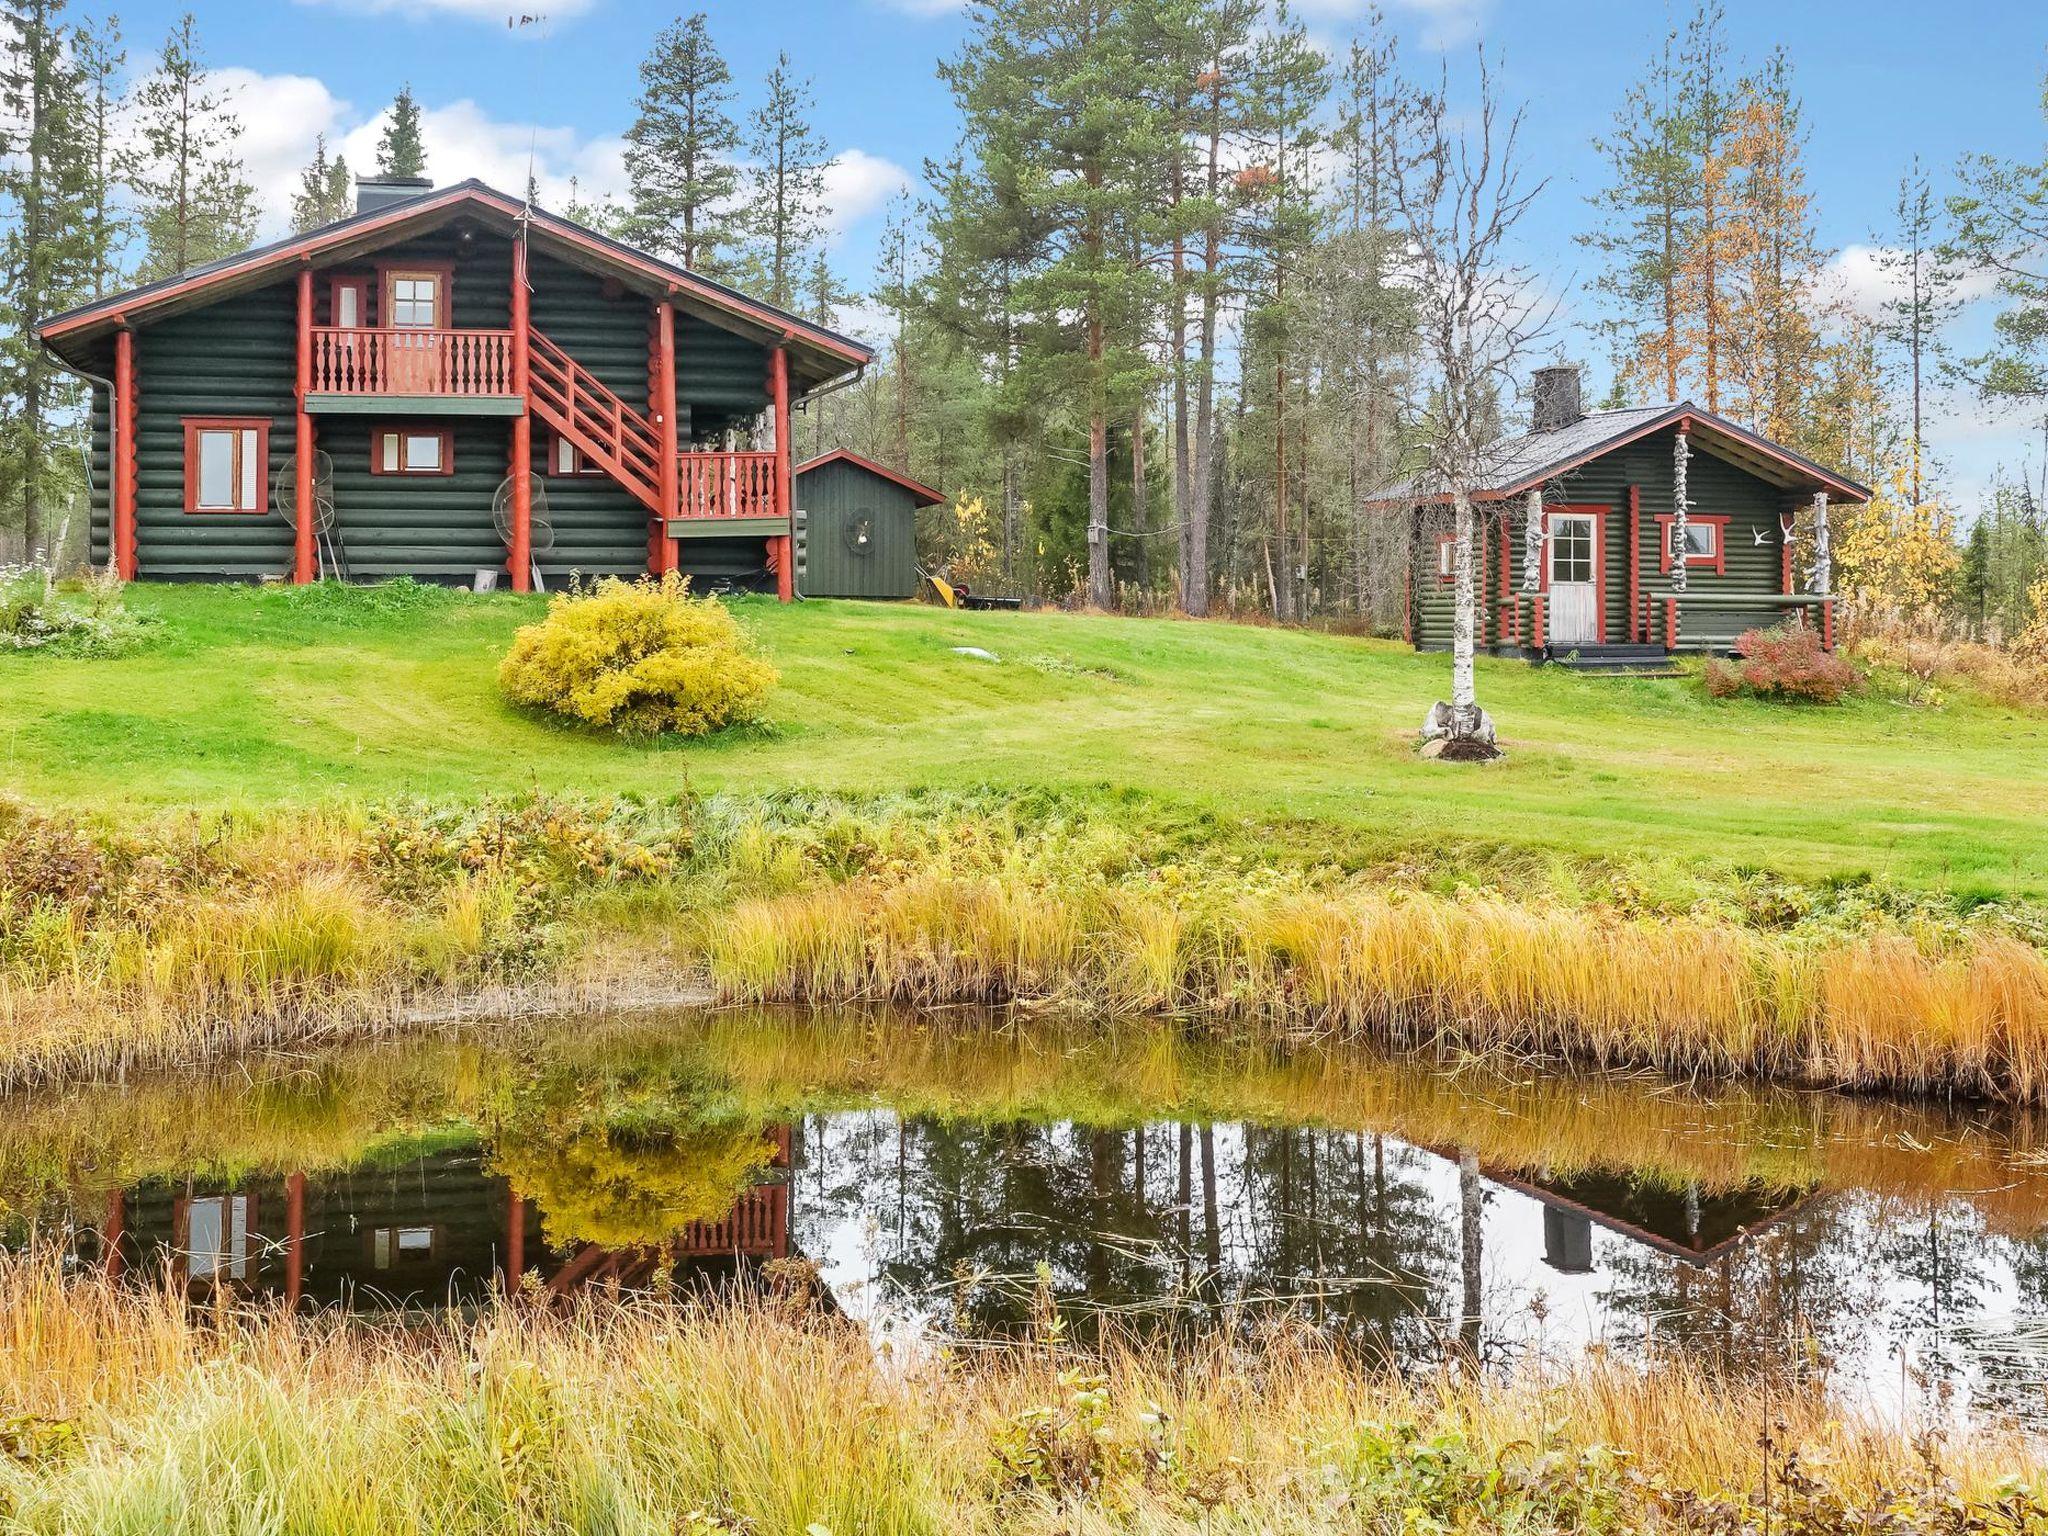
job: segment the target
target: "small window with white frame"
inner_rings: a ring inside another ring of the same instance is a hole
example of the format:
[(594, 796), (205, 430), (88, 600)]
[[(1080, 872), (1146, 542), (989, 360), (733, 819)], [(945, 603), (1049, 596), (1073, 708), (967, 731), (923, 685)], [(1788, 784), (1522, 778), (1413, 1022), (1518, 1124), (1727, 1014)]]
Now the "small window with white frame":
[(185, 420), (185, 457), (186, 511), (190, 513), (254, 514), (263, 512), (270, 423), (266, 418), (219, 418)]
[[(1709, 522), (1688, 521), (1684, 527), (1685, 552), (1689, 563), (1718, 559), (1720, 531), (1719, 525)], [(1678, 551), (1677, 534), (1673, 533), (1673, 553)]]
[(1456, 581), (1456, 535), (1438, 535), (1436, 547), (1436, 573), (1439, 581), (1446, 584)]
[(448, 431), (431, 429), (385, 428), (372, 434), (372, 470), (374, 474), (390, 476), (435, 476), (453, 474), (452, 436)]

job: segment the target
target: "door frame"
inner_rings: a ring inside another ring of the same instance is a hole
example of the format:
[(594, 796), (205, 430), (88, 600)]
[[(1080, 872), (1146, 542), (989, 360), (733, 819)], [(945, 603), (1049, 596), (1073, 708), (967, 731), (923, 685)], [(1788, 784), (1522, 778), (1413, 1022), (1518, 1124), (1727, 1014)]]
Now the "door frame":
[(1550, 517), (1558, 515), (1587, 518), (1593, 522), (1595, 609), (1595, 644), (1606, 644), (1608, 639), (1606, 550), (1607, 538), (1607, 520), (1612, 509), (1600, 504), (1558, 503), (1544, 506), (1545, 532), (1545, 549), (1541, 573), (1541, 591), (1548, 595), (1551, 585)]

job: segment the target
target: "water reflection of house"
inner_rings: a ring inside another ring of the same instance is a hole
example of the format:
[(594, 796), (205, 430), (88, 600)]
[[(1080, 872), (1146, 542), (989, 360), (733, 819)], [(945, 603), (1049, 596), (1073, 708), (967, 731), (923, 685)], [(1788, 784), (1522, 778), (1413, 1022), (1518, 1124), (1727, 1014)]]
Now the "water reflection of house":
[(775, 1153), (764, 1178), (743, 1192), (723, 1218), (689, 1222), (667, 1243), (630, 1249), (579, 1243), (564, 1254), (549, 1251), (534, 1202), (516, 1194), (474, 1145), (431, 1151), (394, 1165), (227, 1180), (154, 1181), (110, 1193), (99, 1230), (99, 1256), (110, 1272), (171, 1273), (197, 1296), (222, 1286), (326, 1305), (378, 1303), (473, 1304), (499, 1283), (516, 1289), (530, 1275), (550, 1293), (563, 1296), (595, 1283), (644, 1286), (664, 1267), (685, 1278), (716, 1282), (764, 1261), (789, 1256), (789, 1127), (770, 1131)]
[(1696, 1266), (1709, 1266), (1802, 1208), (1814, 1195), (1811, 1189), (1775, 1189), (1758, 1182), (1716, 1192), (1704, 1192), (1696, 1185), (1674, 1187), (1621, 1174), (1595, 1171), (1561, 1177), (1482, 1168), (1487, 1180), (1541, 1202), (1543, 1209), (1544, 1261), (1562, 1273), (1587, 1274), (1593, 1270), (1592, 1229), (1597, 1226), (1665, 1255)]

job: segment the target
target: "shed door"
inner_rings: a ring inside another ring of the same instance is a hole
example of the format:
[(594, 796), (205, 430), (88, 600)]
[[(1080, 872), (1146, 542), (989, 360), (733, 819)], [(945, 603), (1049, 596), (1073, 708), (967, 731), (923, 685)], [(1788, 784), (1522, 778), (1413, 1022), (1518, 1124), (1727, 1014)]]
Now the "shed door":
[(1549, 586), (1548, 638), (1552, 645), (1567, 646), (1593, 643), (1597, 640), (1599, 592), (1596, 580), (1596, 521), (1591, 515), (1554, 513), (1549, 518), (1548, 562)]

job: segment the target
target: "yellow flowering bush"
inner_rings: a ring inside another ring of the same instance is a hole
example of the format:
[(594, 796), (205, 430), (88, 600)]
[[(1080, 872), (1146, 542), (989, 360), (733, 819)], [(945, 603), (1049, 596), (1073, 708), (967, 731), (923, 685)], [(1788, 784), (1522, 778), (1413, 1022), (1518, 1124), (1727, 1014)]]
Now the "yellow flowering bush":
[(670, 734), (697, 736), (758, 717), (761, 704), (779, 677), (775, 667), (757, 655), (732, 614), (715, 598), (690, 596), (685, 579), (671, 574), (657, 581), (644, 577), (632, 582), (609, 577), (554, 597), (544, 621), (521, 629), (499, 670), (500, 687), (513, 703), (547, 710), (585, 724), (635, 736)]

